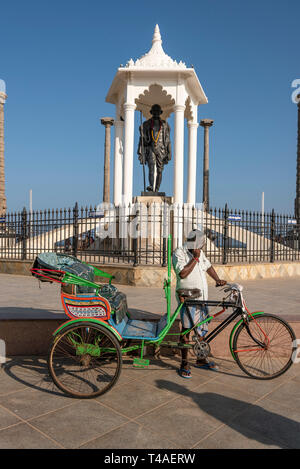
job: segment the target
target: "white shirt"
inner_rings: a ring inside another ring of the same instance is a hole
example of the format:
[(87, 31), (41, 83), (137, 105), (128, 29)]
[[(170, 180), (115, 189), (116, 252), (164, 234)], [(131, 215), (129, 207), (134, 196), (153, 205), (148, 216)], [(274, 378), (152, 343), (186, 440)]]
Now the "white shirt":
[(173, 267), (175, 271), (177, 279), (176, 290), (183, 288), (187, 289), (191, 289), (195, 288), (200, 289), (202, 294), (201, 299), (206, 301), (208, 298), (208, 289), (206, 275), (206, 271), (211, 267), (211, 263), (209, 261), (206, 257), (203, 251), (201, 249), (199, 260), (196, 264), (192, 271), (186, 278), (182, 279), (179, 274), (183, 269), (191, 260), (193, 256), (185, 245), (176, 249), (173, 254), (172, 259)]

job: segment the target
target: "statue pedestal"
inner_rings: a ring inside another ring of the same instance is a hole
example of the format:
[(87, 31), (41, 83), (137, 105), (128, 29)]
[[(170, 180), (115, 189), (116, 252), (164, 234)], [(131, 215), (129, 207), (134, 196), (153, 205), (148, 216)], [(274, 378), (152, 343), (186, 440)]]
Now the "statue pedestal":
[(165, 192), (161, 192), (147, 191), (142, 191), (141, 194), (141, 196), (159, 196), (161, 197), (166, 195)]
[(166, 203), (170, 205), (173, 203), (173, 197), (167, 196), (163, 193), (147, 192), (142, 192), (140, 196), (133, 197), (133, 203), (138, 203), (151, 205), (154, 204), (161, 204)]
[(169, 219), (170, 214), (169, 209), (173, 202), (173, 197), (158, 194), (152, 195), (148, 191), (147, 195), (137, 196), (133, 198), (133, 202), (135, 205), (137, 216), (137, 221), (139, 228), (138, 251), (142, 262), (147, 263), (147, 256), (152, 258), (153, 264), (167, 265), (167, 243)]

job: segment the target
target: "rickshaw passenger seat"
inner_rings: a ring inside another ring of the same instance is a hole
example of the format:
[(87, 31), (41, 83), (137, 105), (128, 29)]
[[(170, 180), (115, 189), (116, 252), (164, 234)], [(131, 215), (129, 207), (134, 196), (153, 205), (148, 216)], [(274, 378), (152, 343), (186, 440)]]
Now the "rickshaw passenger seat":
[(118, 324), (115, 323), (113, 314), (109, 320), (109, 323), (115, 328), (124, 339), (128, 338), (137, 339), (153, 339), (157, 338), (162, 330), (163, 330), (167, 323), (167, 314), (163, 315), (159, 321), (147, 321), (135, 319), (131, 319), (127, 316)]

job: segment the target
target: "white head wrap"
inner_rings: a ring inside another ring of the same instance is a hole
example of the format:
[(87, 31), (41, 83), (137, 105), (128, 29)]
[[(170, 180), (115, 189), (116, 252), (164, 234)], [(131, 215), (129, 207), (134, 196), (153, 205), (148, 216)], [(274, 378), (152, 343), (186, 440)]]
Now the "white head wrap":
[(184, 244), (186, 245), (188, 249), (202, 249), (206, 242), (206, 237), (203, 231), (197, 230), (199, 229), (194, 229), (188, 234), (186, 243)]

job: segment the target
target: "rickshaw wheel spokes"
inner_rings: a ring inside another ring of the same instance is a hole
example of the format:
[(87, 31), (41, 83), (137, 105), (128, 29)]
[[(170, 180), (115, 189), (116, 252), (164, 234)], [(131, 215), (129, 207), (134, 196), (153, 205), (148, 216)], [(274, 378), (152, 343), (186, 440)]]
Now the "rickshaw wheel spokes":
[[(120, 374), (122, 363), (122, 356), (120, 346), (115, 336), (108, 330), (99, 324), (91, 323), (87, 321), (79, 324), (72, 324), (64, 329), (57, 338), (55, 337), (50, 347), (48, 358), (48, 366), (51, 377), (58, 388), (72, 397), (81, 398), (92, 398), (103, 394), (109, 390), (117, 381)], [(70, 333), (77, 336), (81, 339), (81, 345), (69, 341)]]

